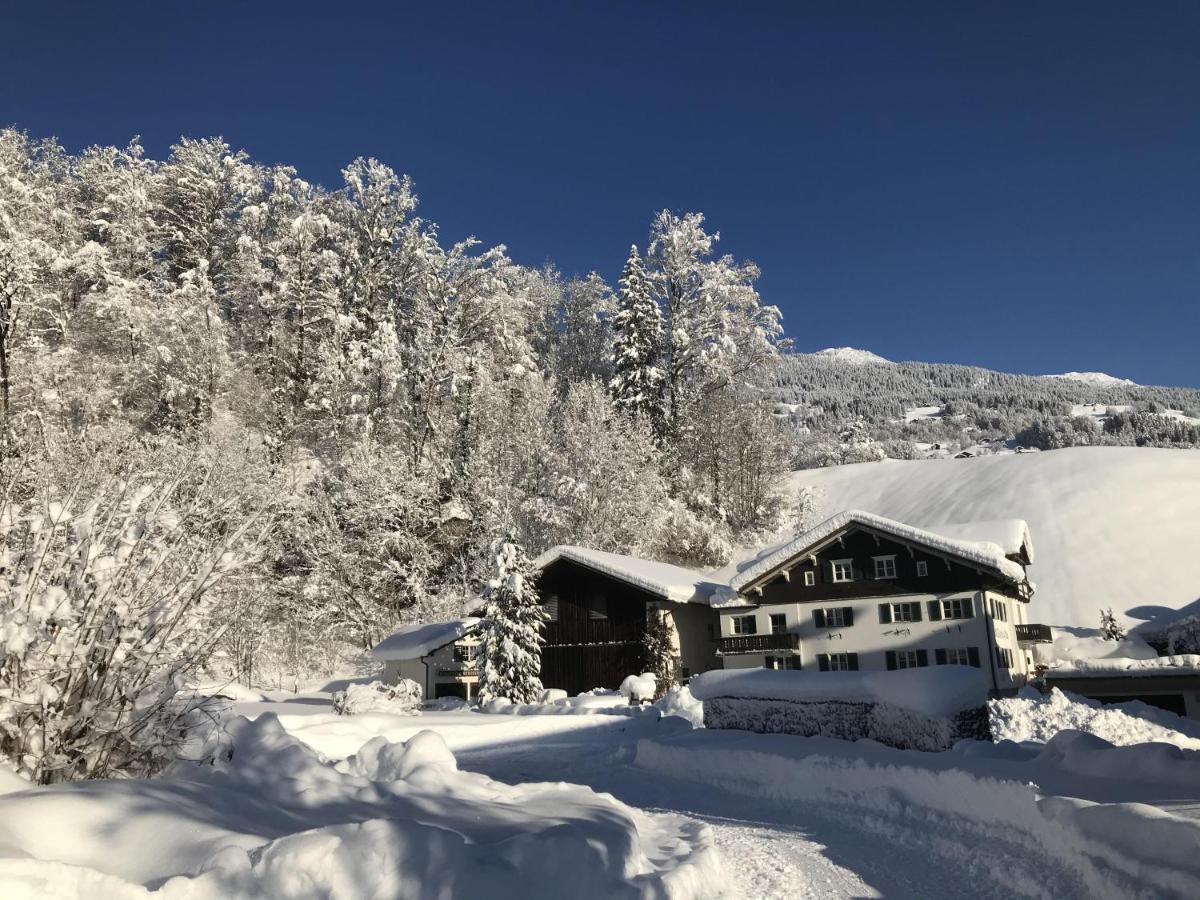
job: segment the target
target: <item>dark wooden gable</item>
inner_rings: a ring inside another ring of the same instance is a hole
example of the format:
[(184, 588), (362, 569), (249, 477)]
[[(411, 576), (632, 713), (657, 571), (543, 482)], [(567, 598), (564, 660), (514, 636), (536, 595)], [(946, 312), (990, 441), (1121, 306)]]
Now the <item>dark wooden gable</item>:
[[(743, 591), (749, 600), (765, 604), (807, 602), (927, 593), (938, 594), (987, 589), (1018, 597), (1017, 587), (986, 570), (980, 571), (966, 562), (932, 552), (917, 544), (909, 544), (892, 537), (865, 529), (851, 522), (838, 536), (813, 554), (807, 553), (796, 558), (787, 573), (779, 572), (761, 585), (761, 597), (755, 589)], [(876, 578), (874, 557), (895, 556), (896, 578)], [(833, 578), (833, 561), (851, 560), (853, 581), (836, 583)], [(918, 575), (918, 563), (924, 563), (927, 575)], [(806, 572), (813, 573), (813, 585), (806, 585)]]
[(643, 671), (642, 650), (648, 604), (661, 600), (658, 596), (568, 559), (557, 559), (539, 574), (536, 585), (544, 607), (552, 611), (554, 619), (545, 624), (541, 679), (546, 687), (561, 688), (575, 694), (598, 687), (616, 688), (625, 676)]

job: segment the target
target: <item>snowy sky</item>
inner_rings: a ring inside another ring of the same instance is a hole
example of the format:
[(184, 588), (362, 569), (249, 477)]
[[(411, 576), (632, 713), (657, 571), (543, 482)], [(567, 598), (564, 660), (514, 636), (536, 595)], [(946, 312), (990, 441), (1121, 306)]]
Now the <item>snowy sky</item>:
[(800, 350), (848, 344), (900, 359), (977, 363), (1010, 371), (1101, 370), (1144, 383), (1199, 385), (1200, 151), (1200, 5), (1085, 2), (742, 4), (607, 1), (588, 3), (353, 4), (253, 3), (5, 4), (6, 52), (0, 56), (0, 122), (59, 137), (71, 150), (141, 134), (149, 153), (160, 157), (179, 135), (221, 134), (260, 161), (292, 163), (311, 179), (336, 185), (340, 168), (357, 155), (374, 155), (414, 177), (425, 214), (441, 223), (447, 239), (474, 233), (487, 243), (504, 242), (520, 262), (554, 261), (568, 273), (597, 269), (614, 281), (631, 241), (642, 242), (656, 208), (699, 209), (724, 236), (721, 249), (760, 263), (764, 298), (780, 306)]

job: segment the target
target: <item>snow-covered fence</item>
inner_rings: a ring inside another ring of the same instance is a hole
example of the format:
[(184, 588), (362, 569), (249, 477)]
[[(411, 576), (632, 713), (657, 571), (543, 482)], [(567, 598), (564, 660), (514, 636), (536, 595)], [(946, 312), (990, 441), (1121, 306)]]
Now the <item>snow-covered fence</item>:
[(709, 728), (836, 738), (846, 740), (871, 739), (896, 748), (935, 751), (947, 749), (962, 738), (989, 739), (987, 714), (983, 702), (986, 692), (980, 672), (968, 667), (944, 667), (931, 676), (928, 670), (876, 673), (837, 673), (783, 672), (755, 669), (706, 673), (692, 682), (692, 693), (703, 702), (705, 726)]

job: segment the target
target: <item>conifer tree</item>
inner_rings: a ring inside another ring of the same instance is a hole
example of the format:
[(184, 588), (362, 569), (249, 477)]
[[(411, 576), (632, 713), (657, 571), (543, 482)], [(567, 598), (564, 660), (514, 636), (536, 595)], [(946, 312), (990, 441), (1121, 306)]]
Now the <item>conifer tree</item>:
[(648, 608), (645, 632), (643, 636), (643, 671), (653, 673), (656, 677), (656, 699), (666, 693), (668, 689), (679, 684), (679, 671), (675, 640), (675, 630), (668, 611)]
[(663, 422), (663, 408), (665, 373), (660, 365), (664, 325), (661, 311), (651, 295), (646, 273), (635, 244), (631, 249), (621, 278), (617, 312), (614, 318), (613, 362), (614, 375), (610, 383), (610, 390), (617, 406), (635, 415), (647, 416), (658, 432)]
[(511, 535), (494, 544), (495, 575), (485, 589), (481, 628), (479, 696), (484, 700), (505, 697), (517, 703), (536, 702), (544, 689), (540, 680), (542, 629), (546, 616), (532, 582), (532, 565), (521, 547)]
[(1126, 634), (1124, 629), (1117, 621), (1111, 608), (1105, 610), (1101, 610), (1101, 621), (1100, 628), (1102, 637), (1106, 640), (1115, 641), (1125, 640)]

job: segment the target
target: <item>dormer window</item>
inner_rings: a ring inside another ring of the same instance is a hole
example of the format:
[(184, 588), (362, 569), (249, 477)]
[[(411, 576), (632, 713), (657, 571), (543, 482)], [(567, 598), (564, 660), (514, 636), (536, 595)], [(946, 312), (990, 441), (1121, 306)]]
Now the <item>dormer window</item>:
[(916, 561), (916, 574), (920, 577), (926, 577), (928, 574), (928, 565), (926, 561)]
[(893, 579), (897, 578), (896, 559), (895, 555), (874, 557), (875, 579)]
[(836, 583), (852, 582), (854, 580), (853, 576), (852, 559), (842, 559), (831, 561), (832, 581)]

